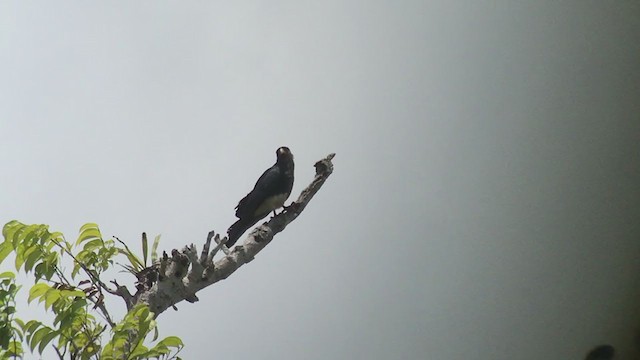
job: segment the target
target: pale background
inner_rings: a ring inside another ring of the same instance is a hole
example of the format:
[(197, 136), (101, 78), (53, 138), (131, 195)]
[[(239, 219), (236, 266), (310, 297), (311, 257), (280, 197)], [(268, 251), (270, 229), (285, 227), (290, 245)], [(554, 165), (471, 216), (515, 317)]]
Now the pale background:
[[(162, 233), (161, 250), (204, 241), (208, 230), (224, 231), (234, 220), (233, 208), (275, 158), (276, 147), (287, 144), (296, 156), (295, 196), (313, 178), (313, 162), (334, 151), (336, 171), (303, 214), (254, 260), (227, 280), (199, 292), (200, 303), (182, 303), (159, 318), (161, 335), (180, 335), (187, 345), (182, 355), (186, 359), (581, 359), (590, 347), (606, 342), (618, 347), (623, 359), (633, 359), (640, 326), (640, 145), (640, 5), (633, 1), (490, 1), (384, 1), (46, 2), (6, 2), (0, 4), (0, 222), (46, 223), (73, 239), (84, 222), (98, 222), (105, 235), (119, 237), (138, 249), (140, 232)], [(37, 313), (34, 303), (22, 312), (25, 318)], [(121, 302), (110, 303), (121, 312)]]

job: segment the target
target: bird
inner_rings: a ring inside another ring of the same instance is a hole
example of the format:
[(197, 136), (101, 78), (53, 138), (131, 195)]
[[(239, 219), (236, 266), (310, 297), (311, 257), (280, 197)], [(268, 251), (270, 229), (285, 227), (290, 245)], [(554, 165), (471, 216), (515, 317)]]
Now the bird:
[(252, 191), (239, 201), (235, 214), (238, 220), (227, 229), (228, 238), (225, 244), (228, 248), (234, 245), (239, 238), (243, 234), (253, 225), (273, 211), (275, 216), (275, 210), (284, 206), (284, 202), (288, 199), (292, 190), (294, 179), (294, 160), (293, 155), (288, 147), (282, 146), (277, 149), (276, 154), (277, 158), (276, 163), (264, 172), (257, 181)]

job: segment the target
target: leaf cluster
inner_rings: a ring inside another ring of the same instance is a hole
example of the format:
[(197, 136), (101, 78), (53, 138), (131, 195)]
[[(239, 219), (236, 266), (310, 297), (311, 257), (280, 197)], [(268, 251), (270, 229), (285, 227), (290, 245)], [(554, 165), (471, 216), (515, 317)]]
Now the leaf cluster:
[[(35, 284), (29, 289), (28, 303), (36, 301), (55, 316), (52, 324), (46, 324), (37, 320), (25, 321), (16, 317), (15, 297), (20, 288), (15, 282), (15, 274), (11, 271), (0, 274), (0, 358), (22, 358), (24, 354), (23, 346), (27, 346), (32, 351), (42, 352), (51, 345), (60, 359), (138, 359), (159, 358), (174, 359), (183, 346), (182, 341), (176, 337), (167, 337), (157, 342), (158, 333), (154, 316), (146, 305), (140, 304), (129, 311), (121, 321), (113, 322), (104, 303), (105, 296), (113, 293), (100, 278), (104, 272), (114, 267), (116, 256), (124, 255), (129, 263), (126, 268), (137, 271), (146, 267), (147, 257), (146, 235), (143, 236), (143, 258), (142, 262), (121, 240), (104, 239), (97, 225), (89, 222), (81, 227), (78, 239), (74, 242), (68, 242), (60, 232), (50, 232), (47, 225), (27, 225), (12, 220), (4, 226), (2, 232), (4, 240), (0, 245), (0, 264), (11, 254), (15, 256), (14, 264), (16, 271), (33, 276)], [(74, 265), (69, 273), (59, 265), (63, 257), (70, 257)], [(153, 346), (145, 346), (148, 333), (154, 331)], [(155, 238), (151, 254), (154, 259), (159, 238)]]
[(15, 284), (15, 274), (11, 272), (4, 272), (0, 274), (0, 359), (15, 357), (21, 357), (23, 353), (22, 345), (20, 338), (22, 334), (20, 329), (13, 320), (16, 309), (15, 297), (21, 287)]

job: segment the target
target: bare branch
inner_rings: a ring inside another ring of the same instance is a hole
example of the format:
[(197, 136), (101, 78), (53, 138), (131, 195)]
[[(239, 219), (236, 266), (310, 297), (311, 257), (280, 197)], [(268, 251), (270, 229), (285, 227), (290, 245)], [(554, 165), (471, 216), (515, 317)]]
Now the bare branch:
[(117, 295), (123, 298), (127, 304), (131, 303), (132, 296), (128, 289), (124, 286), (119, 285), (116, 280), (112, 280), (111, 283), (112, 283), (116, 286), (116, 290), (111, 294)]
[(59, 359), (64, 360), (63, 354), (60, 352), (59, 348), (54, 345), (53, 347), (55, 351), (58, 356)]
[(209, 259), (212, 261), (213, 257), (216, 255), (219, 250), (222, 250), (225, 255), (229, 255), (230, 251), (228, 247), (227, 248), (226, 243), (228, 240), (227, 236), (221, 239), (218, 233), (213, 240), (217, 243), (217, 245), (214, 249), (209, 255)]
[[(242, 245), (237, 245), (231, 251), (224, 245), (227, 239), (211, 231), (208, 235), (201, 254), (197, 256), (196, 248), (193, 244), (184, 248), (180, 251), (174, 249), (170, 258), (165, 252), (159, 263), (147, 270), (157, 272), (157, 281), (138, 287), (136, 294), (132, 296), (122, 296), (130, 309), (137, 303), (146, 303), (156, 316), (183, 300), (191, 302), (198, 301), (196, 293), (202, 289), (228, 277), (243, 265), (251, 261), (262, 249), (268, 245), (276, 234), (284, 230), (288, 224), (295, 220), (299, 216), (333, 171), (332, 159), (336, 154), (331, 154), (315, 164), (316, 174), (311, 183), (305, 188), (294, 202), (268, 221), (257, 227), (246, 236)], [(226, 254), (214, 263), (213, 258), (220, 249)], [(212, 238), (217, 245), (213, 250), (209, 251)]]

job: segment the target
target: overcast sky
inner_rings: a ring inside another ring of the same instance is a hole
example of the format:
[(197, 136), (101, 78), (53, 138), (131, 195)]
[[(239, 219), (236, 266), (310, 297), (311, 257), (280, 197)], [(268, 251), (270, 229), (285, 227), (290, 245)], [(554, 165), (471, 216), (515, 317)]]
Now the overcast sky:
[[(335, 172), (303, 213), (252, 262), (227, 279), (201, 291), (197, 304), (182, 303), (159, 317), (161, 336), (178, 335), (185, 341), (184, 359), (581, 359), (592, 346), (611, 342), (625, 359), (633, 359), (640, 328), (640, 86), (640, 8), (637, 2), (553, 1), (401, 1), (283, 1), (141, 2), (0, 2), (0, 222), (44, 223), (74, 239), (83, 222), (97, 222), (106, 236), (117, 236), (138, 249), (140, 233), (162, 234), (161, 249), (180, 248), (189, 243), (203, 244), (209, 229), (223, 232), (234, 220), (234, 205), (249, 191), (260, 174), (275, 161), (275, 149), (289, 145), (296, 159), (294, 197), (313, 179), (313, 162), (335, 151)], [(34, 303), (23, 312), (25, 319), (37, 307)]]

